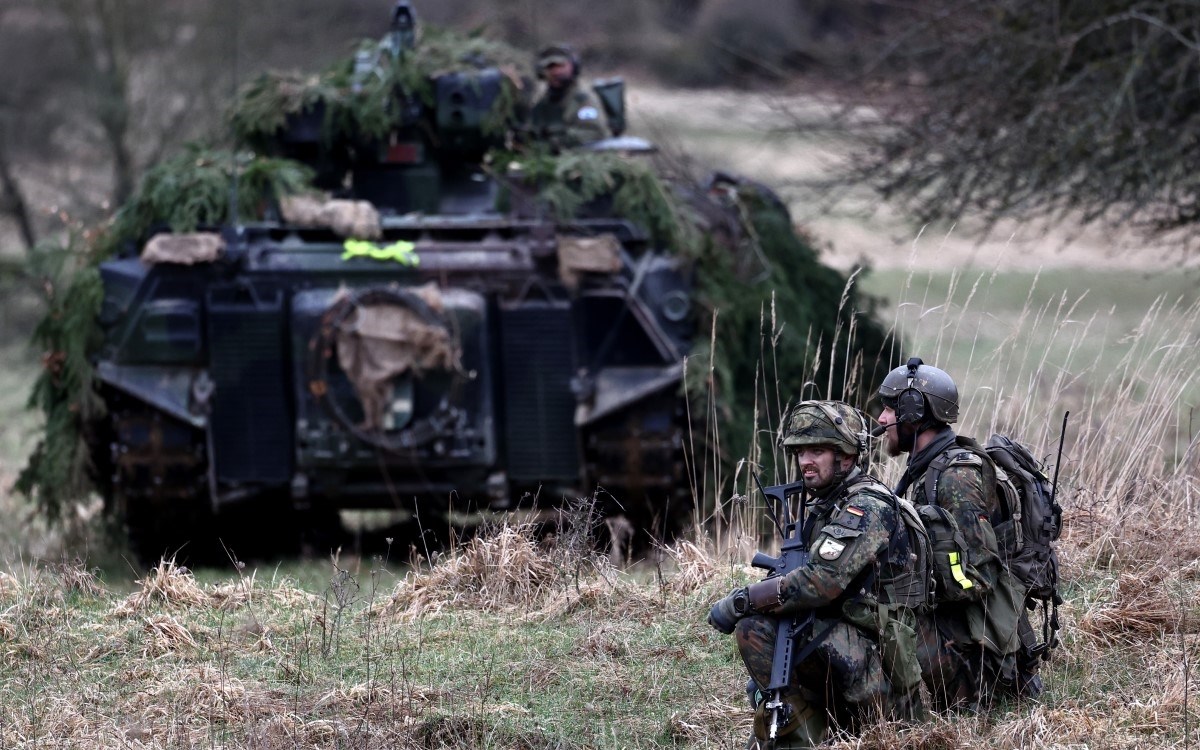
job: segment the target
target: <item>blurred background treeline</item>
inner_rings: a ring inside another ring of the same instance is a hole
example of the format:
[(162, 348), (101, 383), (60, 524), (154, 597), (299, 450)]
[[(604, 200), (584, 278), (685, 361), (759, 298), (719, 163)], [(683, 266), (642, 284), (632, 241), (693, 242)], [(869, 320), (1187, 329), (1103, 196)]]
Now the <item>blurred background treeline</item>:
[[(283, 4), (235, 0), (7, 0), (0, 8), (0, 189), (0, 237), (8, 256), (62, 228), (63, 217), (90, 222), (128, 198), (141, 172), (189, 140), (221, 133), (236, 86), (269, 69), (317, 71), (351, 51), (358, 40), (378, 37), (385, 28), (392, 3), (381, 0), (291, 0)], [(492, 3), (440, 0), (414, 3), (420, 22), (486, 35), (532, 51), (546, 43), (568, 39), (583, 55), (586, 75), (618, 73), (671, 86), (777, 86), (802, 74), (823, 75), (843, 68), (860, 54), (859, 41), (888, 15), (876, 2), (780, 2), (768, 0), (617, 0), (601, 4), (567, 0), (516, 0)]]

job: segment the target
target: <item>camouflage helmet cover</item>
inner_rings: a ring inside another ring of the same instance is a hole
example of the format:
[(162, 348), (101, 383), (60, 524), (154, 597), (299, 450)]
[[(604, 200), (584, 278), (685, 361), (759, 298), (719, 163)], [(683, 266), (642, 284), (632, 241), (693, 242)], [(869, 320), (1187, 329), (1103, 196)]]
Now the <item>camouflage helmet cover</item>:
[(804, 401), (795, 405), (788, 414), (782, 426), (780, 443), (786, 447), (810, 445), (825, 445), (832, 446), (842, 453), (853, 456), (865, 451), (868, 436), (865, 418), (859, 410), (841, 401)]
[(884, 405), (897, 411), (899, 417), (900, 395), (911, 387), (923, 396), (929, 412), (928, 416), (943, 423), (951, 424), (957, 421), (959, 409), (959, 392), (953, 380), (944, 370), (923, 363), (919, 358), (911, 358), (908, 365), (901, 366), (890, 371), (879, 388), (878, 393)]

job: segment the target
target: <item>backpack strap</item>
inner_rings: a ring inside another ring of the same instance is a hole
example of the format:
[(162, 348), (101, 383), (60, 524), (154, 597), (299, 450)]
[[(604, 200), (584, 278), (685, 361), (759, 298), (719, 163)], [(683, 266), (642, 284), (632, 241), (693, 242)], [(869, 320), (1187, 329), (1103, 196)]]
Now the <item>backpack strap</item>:
[[(898, 557), (897, 548), (900, 544), (909, 542), (909, 528), (914, 524), (925, 534), (924, 525), (915, 508), (909, 501), (894, 495), (886, 486), (871, 476), (865, 474), (847, 487), (847, 493), (868, 494), (886, 503), (896, 511), (897, 523), (889, 538), (887, 555), (889, 562)], [(845, 597), (845, 601), (859, 598), (874, 585), (885, 561), (877, 559), (874, 564), (847, 587), (847, 592), (852, 591), (856, 592)], [(887, 588), (888, 605), (879, 601), (878, 596), (874, 596), (876, 607), (891, 608), (903, 606), (898, 601), (899, 597), (893, 589), (894, 579), (880, 583)], [(932, 589), (925, 580), (925, 571), (917, 571), (917, 575), (922, 576), (922, 584), (925, 588), (925, 601), (919, 603), (913, 608), (920, 608), (929, 604)], [(918, 555), (919, 559), (927, 556), (927, 549), (925, 554)], [(919, 551), (910, 549), (909, 553), (914, 554)]]
[[(844, 603), (858, 598), (873, 585), (881, 562), (877, 559), (871, 566), (865, 569), (852, 579), (838, 598), (828, 606), (835, 610), (840, 610)], [(885, 498), (888, 494), (885, 487), (868, 474), (863, 473), (852, 480), (845, 483), (841, 489), (847, 500), (851, 494), (869, 494), (876, 497)], [(889, 554), (895, 536), (894, 532), (889, 538)], [(808, 538), (808, 529), (805, 529), (805, 538)], [(876, 484), (883, 490), (878, 491)]]
[[(987, 470), (987, 463), (984, 459), (985, 455), (981, 455), (972, 449), (970, 444), (975, 443), (967, 438), (959, 437), (958, 447), (947, 450), (935, 457), (930, 463), (924, 477), (925, 503), (936, 504), (937, 491), (938, 483), (943, 472), (953, 466), (972, 466), (982, 468), (986, 478)], [(970, 441), (965, 446), (962, 441)], [(987, 484), (985, 480), (985, 492), (987, 492)]]
[(1019, 504), (1014, 508), (1010, 499), (998, 490), (997, 466), (991, 456), (973, 439), (962, 436), (956, 436), (956, 447), (948, 450), (934, 458), (926, 472), (924, 485), (926, 502), (936, 504), (938, 483), (943, 472), (953, 466), (975, 466), (981, 471), (985, 506), (983, 510), (989, 513), (989, 520), (994, 524), (998, 524), (1013, 517), (1020, 518), (1020, 509)]

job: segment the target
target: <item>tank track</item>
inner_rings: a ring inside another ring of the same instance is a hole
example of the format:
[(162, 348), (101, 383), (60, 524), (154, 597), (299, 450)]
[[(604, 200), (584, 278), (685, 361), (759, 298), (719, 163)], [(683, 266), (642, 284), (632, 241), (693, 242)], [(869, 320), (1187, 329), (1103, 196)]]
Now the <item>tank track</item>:
[(203, 432), (142, 402), (119, 393), (108, 392), (109, 413), (93, 451), (98, 483), (103, 489), (107, 508), (114, 520), (125, 527), (132, 550), (143, 562), (153, 562), (162, 556), (170, 556), (209, 537), (215, 527), (208, 487), (208, 459)]
[(606, 516), (624, 515), (636, 529), (643, 529), (641, 544), (671, 540), (691, 522), (694, 505), (693, 483), (689, 478), (689, 463), (685, 456), (686, 432), (682, 411), (682, 400), (675, 398), (679, 403), (674, 419), (660, 428), (648, 428), (644, 423), (645, 411), (635, 409), (587, 433), (585, 439), (585, 469), (590, 487), (604, 489), (607, 501), (602, 509)]

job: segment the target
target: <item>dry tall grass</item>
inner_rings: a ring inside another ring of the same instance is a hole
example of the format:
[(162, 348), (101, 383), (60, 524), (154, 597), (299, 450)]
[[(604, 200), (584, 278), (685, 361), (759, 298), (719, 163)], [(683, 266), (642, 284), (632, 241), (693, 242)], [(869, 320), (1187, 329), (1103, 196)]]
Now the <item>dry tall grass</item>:
[[(364, 577), (334, 566), (323, 596), (252, 570), (209, 585), (167, 560), (145, 575), (128, 594), (111, 591), (83, 564), (15, 566), (0, 581), (0, 748), (510, 748), (741, 747), (750, 725), (741, 690), (746, 675), (729, 642), (703, 624), (707, 607), (716, 597), (758, 575), (745, 566), (763, 531), (761, 499), (749, 491), (748, 470), (767, 464), (779, 416), (796, 395), (775, 393), (767, 371), (761, 372), (758, 440), (735, 477), (706, 477), (719, 491), (696, 536), (659, 551), (657, 565), (626, 569), (565, 539), (539, 541), (529, 527), (503, 526), (472, 539), (431, 565), (415, 567), (389, 588), (379, 560)], [(1131, 325), (1103, 309), (1085, 314), (1087, 298), (1027, 296), (1018, 314), (1000, 318), (989, 313), (997, 277), (956, 275), (945, 299), (930, 300), (911, 282), (897, 308), (895, 327), (915, 353), (953, 373), (964, 395), (962, 432), (982, 438), (994, 430), (1019, 436), (1053, 464), (1063, 412), (1072, 411), (1059, 480), (1067, 526), (1060, 546), (1064, 562), (1063, 645), (1044, 669), (1048, 690), (1041, 704), (1000, 705), (988, 716), (937, 715), (918, 726), (878, 725), (855, 737), (833, 737), (828, 748), (877, 750), (965, 748), (1180, 748), (1200, 744), (1195, 705), (1200, 637), (1200, 533), (1195, 532), (1198, 455), (1195, 419), (1200, 308), (1160, 299)], [(881, 469), (894, 480), (902, 464), (890, 460)], [(764, 329), (773, 331), (770, 306), (764, 307)]]

